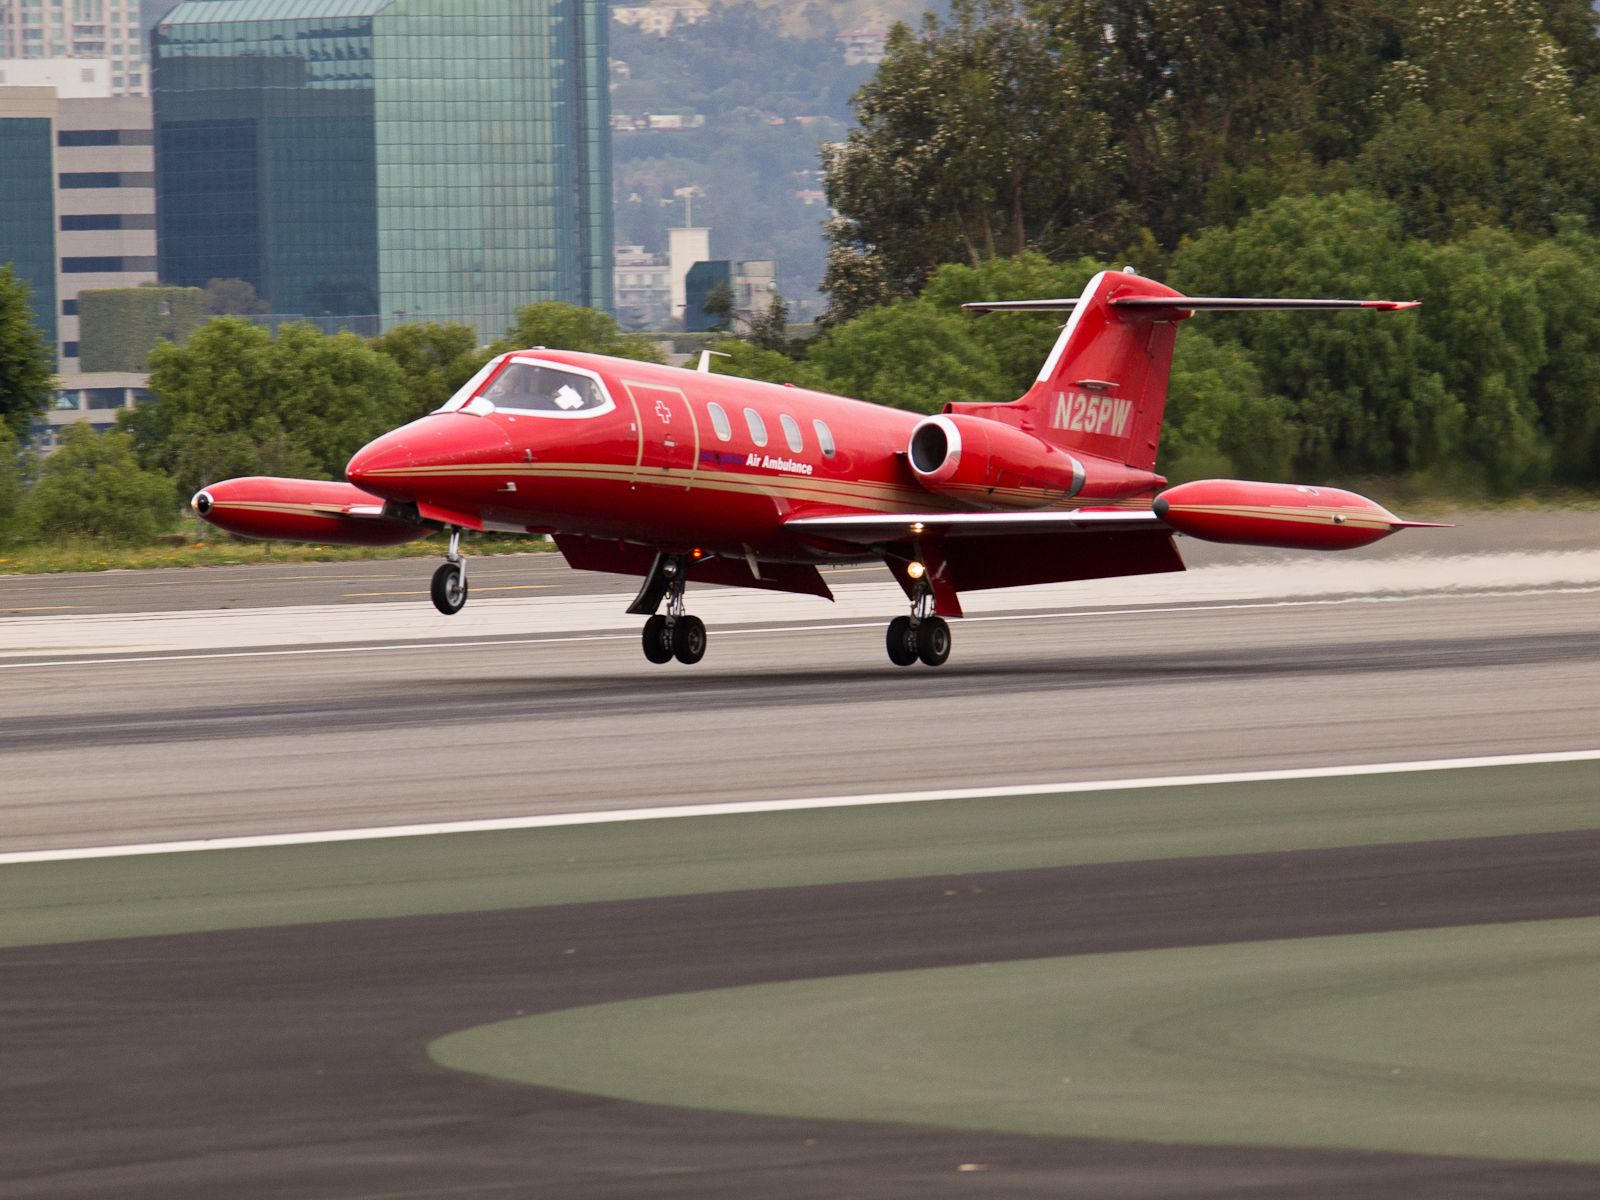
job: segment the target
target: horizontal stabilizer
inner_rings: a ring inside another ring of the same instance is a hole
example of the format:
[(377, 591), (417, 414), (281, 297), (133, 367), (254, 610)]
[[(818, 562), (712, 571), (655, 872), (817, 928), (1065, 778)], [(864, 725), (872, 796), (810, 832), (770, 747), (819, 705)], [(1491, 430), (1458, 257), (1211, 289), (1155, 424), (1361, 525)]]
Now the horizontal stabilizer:
[[(1201, 297), (1129, 296), (1109, 300), (1110, 307), (1125, 309), (1234, 312), (1265, 311), (1308, 311), (1354, 309), (1373, 309), (1379, 311), (1397, 311), (1418, 307), (1421, 301), (1365, 300), (1298, 298)], [(963, 308), (979, 314), (1000, 311), (1033, 312), (1071, 311), (1080, 303), (1078, 298), (972, 302), (963, 304)]]

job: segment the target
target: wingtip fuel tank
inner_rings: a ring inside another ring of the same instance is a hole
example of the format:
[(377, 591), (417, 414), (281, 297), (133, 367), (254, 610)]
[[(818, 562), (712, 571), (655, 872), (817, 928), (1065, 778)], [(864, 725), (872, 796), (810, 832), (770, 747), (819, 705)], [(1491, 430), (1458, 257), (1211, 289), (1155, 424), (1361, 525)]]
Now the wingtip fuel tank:
[(430, 530), (413, 522), (385, 516), (383, 499), (347, 483), (271, 477), (242, 477), (206, 486), (191, 499), (191, 507), (208, 523), (242, 537), (354, 546), (381, 546), (402, 544), (422, 537)]
[(1166, 489), (1152, 502), (1155, 515), (1176, 532), (1210, 541), (1296, 549), (1331, 550), (1355, 548), (1376, 542), (1401, 528), (1431, 524), (1403, 520), (1373, 500), (1345, 490), (1327, 487), (1217, 479), (1194, 481)]

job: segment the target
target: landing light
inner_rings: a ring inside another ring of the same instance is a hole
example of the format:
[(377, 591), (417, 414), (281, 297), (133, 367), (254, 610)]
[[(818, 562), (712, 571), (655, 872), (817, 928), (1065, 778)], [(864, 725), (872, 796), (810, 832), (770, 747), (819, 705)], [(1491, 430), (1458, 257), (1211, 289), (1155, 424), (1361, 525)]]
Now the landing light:
[(907, 573), (910, 578), (914, 580), (919, 580), (925, 575), (926, 570), (923, 564), (917, 561), (912, 561), (907, 568)]

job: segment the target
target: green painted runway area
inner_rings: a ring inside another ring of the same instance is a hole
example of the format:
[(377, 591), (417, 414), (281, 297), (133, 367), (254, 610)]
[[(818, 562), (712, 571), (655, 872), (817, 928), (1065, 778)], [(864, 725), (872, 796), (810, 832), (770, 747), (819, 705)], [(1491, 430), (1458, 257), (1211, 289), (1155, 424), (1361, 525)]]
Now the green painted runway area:
[(785, 1116), (903, 1123), (1033, 1134), (1230, 1145), (1336, 1147), (1551, 1161), (1600, 1162), (1600, 1040), (1595, 1037), (1595, 997), (1600, 995), (1600, 920), (1586, 919), (1098, 955), (766, 985), (593, 1006), (495, 1024), (441, 1038), (430, 1052), (444, 1066), (515, 1081), (656, 1104)]
[(124, 937), (445, 913), (1060, 866), (1592, 829), (1600, 828), (1600, 760), (1305, 780), (1188, 786), (667, 819), (496, 832), (0, 865), (0, 947)]

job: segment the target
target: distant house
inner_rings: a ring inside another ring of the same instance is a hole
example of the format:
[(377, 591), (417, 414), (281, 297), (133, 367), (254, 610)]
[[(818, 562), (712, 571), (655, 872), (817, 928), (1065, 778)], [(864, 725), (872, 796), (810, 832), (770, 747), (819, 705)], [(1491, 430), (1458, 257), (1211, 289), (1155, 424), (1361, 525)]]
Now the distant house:
[(611, 8), (612, 19), (620, 24), (635, 27), (644, 33), (664, 38), (675, 25), (694, 25), (709, 16), (706, 5), (695, 0), (675, 0), (667, 3), (620, 6)]
[(858, 29), (838, 33), (835, 39), (840, 47), (844, 63), (848, 65), (868, 64), (875, 65), (881, 63), (884, 57), (887, 32), (880, 29)]

